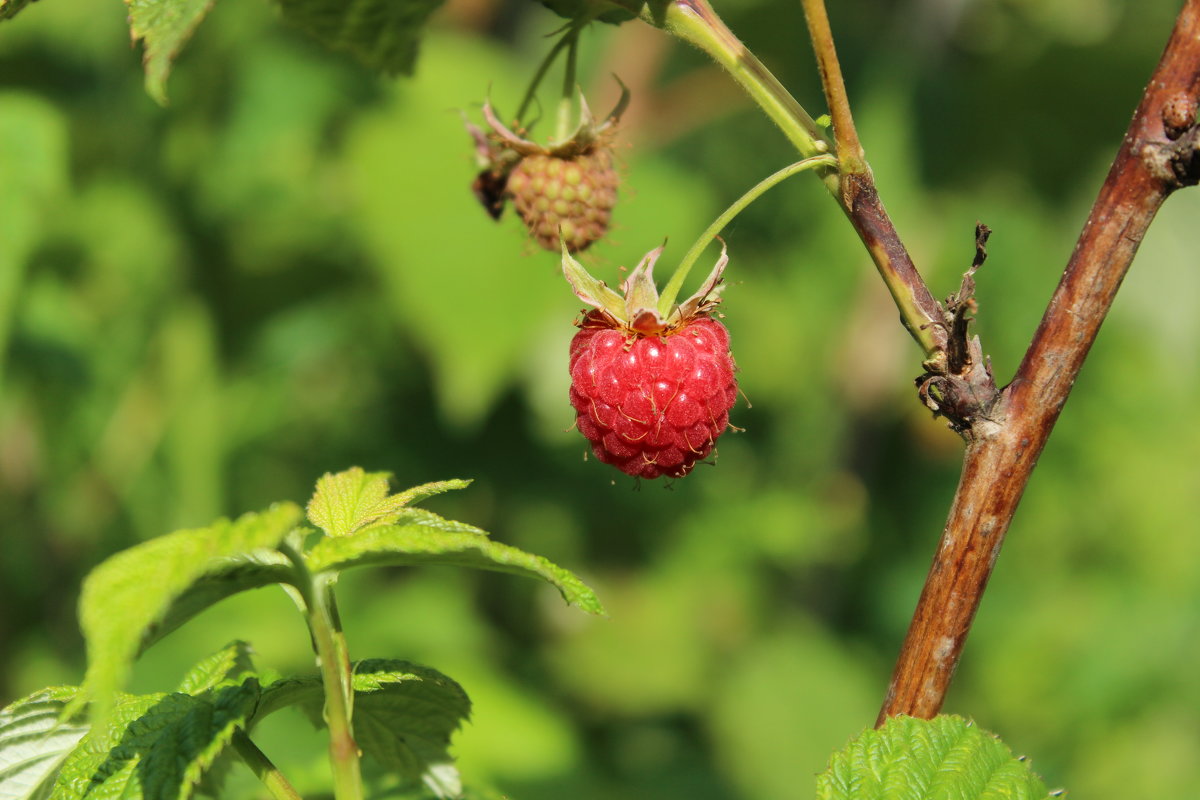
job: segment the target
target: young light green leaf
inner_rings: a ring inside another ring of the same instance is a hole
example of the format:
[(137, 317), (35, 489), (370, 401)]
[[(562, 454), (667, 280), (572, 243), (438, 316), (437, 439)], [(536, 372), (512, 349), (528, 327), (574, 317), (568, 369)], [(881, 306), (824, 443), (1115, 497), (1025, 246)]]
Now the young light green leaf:
[(87, 798), (146, 798), (150, 800), (188, 800), (205, 774), (239, 729), (245, 729), (256, 709), (261, 690), (257, 680), (251, 676), (242, 683), (209, 690), (196, 697), (179, 693), (139, 696), (119, 695), (106, 721), (93, 728), (63, 764), (54, 791), (54, 800), (80, 800)]
[(309, 520), (330, 536), (345, 536), (370, 526), (394, 523), (398, 519), (402, 509), (427, 497), (468, 486), (470, 481), (454, 480), (425, 484), (394, 495), (388, 495), (389, 472), (368, 473), (357, 466), (336, 474), (328, 473), (318, 480), (314, 494), (306, 509)]
[[(448, 752), (451, 736), (470, 715), (470, 700), (457, 683), (436, 670), (402, 661), (373, 659), (356, 663), (353, 673), (355, 738), (364, 752), (413, 783), (421, 782), (440, 798), (455, 797), (462, 791), (458, 773)], [(316, 725), (323, 725), (322, 712), (324, 697), (320, 679), (315, 677), (304, 679), (284, 679), (264, 688), (257, 719), (287, 705), (299, 705)]]
[(474, 530), (464, 531), (460, 525), (424, 511), (426, 519), (413, 519), (407, 524), (367, 529), (347, 537), (322, 539), (305, 555), (311, 572), (338, 571), (366, 565), (415, 565), (424, 564), (462, 566), (504, 572), (547, 580), (556, 587), (567, 602), (593, 614), (604, 614), (603, 609), (594, 592), (575, 575), (544, 558), (490, 540)]
[(89, 662), (80, 701), (91, 699), (93, 718), (102, 721), (116, 692), (124, 685), (132, 662), (146, 636), (158, 634), (154, 626), (168, 622), (179, 623), (180, 617), (171, 613), (174, 602), (184, 598), (189, 615), (200, 610), (200, 601), (213, 601), (229, 594), (230, 584), (211, 583), (243, 563), (276, 547), (300, 520), (300, 508), (287, 502), (257, 514), (246, 514), (234, 521), (222, 520), (206, 528), (181, 531), (154, 539), (114, 555), (94, 569), (84, 581), (79, 604), (81, 625), (87, 645)]
[(57, 687), (41, 690), (8, 706), (0, 712), (0, 797), (4, 800), (45, 800), (49, 797), (62, 764), (88, 730), (89, 725), (80, 721), (63, 721), (62, 716), (66, 705), (78, 692), (77, 687)]
[(426, 483), (411, 488), (394, 495), (394, 499), (399, 505), (412, 506), (427, 498), (450, 491), (464, 489), (471, 484), (472, 480), (456, 479)]
[(145, 89), (157, 103), (165, 105), (167, 101), (165, 86), (172, 63), (196, 28), (211, 8), (215, 0), (126, 0), (129, 10), (131, 33), (134, 40), (144, 40)]
[(891, 800), (896, 797), (911, 800), (1044, 800), (1052, 795), (1024, 759), (1016, 758), (998, 738), (960, 717), (945, 715), (927, 721), (904, 716), (891, 718), (878, 730), (868, 730), (833, 756), (827, 769), (817, 778), (817, 800)]
[(250, 645), (240, 640), (235, 640), (219, 651), (200, 661), (190, 669), (181, 682), (178, 691), (182, 693), (195, 696), (212, 689), (226, 685), (241, 684), (246, 678), (256, 674)]
[(421, 30), (429, 15), (441, 5), (442, 0), (279, 0), (284, 18), (299, 27), (331, 49), (347, 51), (367, 67), (391, 74), (411, 74), (415, 62)]

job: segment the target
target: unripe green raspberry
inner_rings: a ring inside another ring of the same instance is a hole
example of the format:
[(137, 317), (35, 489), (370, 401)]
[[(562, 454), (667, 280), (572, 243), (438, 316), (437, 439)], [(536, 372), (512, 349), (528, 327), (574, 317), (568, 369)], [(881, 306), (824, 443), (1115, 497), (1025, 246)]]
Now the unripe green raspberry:
[(619, 179), (607, 147), (599, 145), (585, 153), (570, 158), (538, 153), (523, 158), (508, 176), (507, 190), (530, 233), (543, 248), (558, 252), (560, 233), (570, 253), (583, 250), (602, 237), (608, 228), (616, 198)]

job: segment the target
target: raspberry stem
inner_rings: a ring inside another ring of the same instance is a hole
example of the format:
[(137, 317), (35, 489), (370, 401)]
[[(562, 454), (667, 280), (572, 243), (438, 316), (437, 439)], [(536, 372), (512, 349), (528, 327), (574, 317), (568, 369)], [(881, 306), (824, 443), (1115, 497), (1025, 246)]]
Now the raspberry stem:
[(692, 267), (704, 250), (738, 214), (769, 189), (796, 174), (817, 167), (834, 165), (837, 161), (832, 155), (824, 154), (801, 160), (781, 169), (759, 182), (736, 201), (710, 224), (685, 255), (665, 287), (658, 303), (658, 312), (665, 318), (670, 314), (683, 283)]
[(554, 143), (561, 143), (569, 138), (573, 129), (573, 104), (577, 83), (576, 69), (578, 50), (578, 39), (579, 27), (573, 26), (563, 39), (567, 42), (567, 52), (561, 98), (559, 102)]
[[(849, 112), (840, 76), (834, 65), (831, 34), (819, 24), (812, 30), (814, 46), (818, 48), (819, 66), (836, 125), (842, 121), (841, 142), (831, 143), (824, 132), (780, 82), (729, 29), (706, 0), (672, 0), (664, 5), (646, 6), (641, 19), (697, 47), (723, 66), (788, 138), (805, 159), (831, 152), (839, 157), (836, 163), (820, 165), (816, 174), (841, 207), (862, 240), (895, 302), (905, 327), (930, 358), (945, 350), (947, 336), (941, 326), (941, 309), (912, 262), (882, 204), (857, 140), (847, 122)], [(810, 21), (820, 21), (814, 12), (822, 3), (806, 0)], [(851, 152), (841, 153), (841, 147), (849, 147)]]
[[(591, 21), (594, 14), (573, 21), (565, 32), (555, 43), (540, 63), (528, 85), (516, 115), (516, 120), (523, 120), (525, 115), (535, 98), (537, 90), (548, 71), (564, 48), (571, 46), (577, 40), (579, 31)], [(575, 83), (572, 78), (572, 88)]]

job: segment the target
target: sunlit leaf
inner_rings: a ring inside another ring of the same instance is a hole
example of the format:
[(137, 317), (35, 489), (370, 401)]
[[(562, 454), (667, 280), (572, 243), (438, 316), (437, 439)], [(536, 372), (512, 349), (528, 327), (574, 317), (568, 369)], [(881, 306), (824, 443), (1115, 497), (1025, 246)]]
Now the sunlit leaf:
[(165, 84), (174, 60), (199, 24), (212, 7), (215, 0), (127, 0), (131, 33), (135, 40), (143, 40), (144, 46), (145, 88), (156, 102), (163, 104), (167, 101)]
[(890, 719), (879, 730), (868, 730), (843, 749), (834, 754), (826, 771), (818, 776), (817, 800), (944, 800), (1039, 800), (1053, 796), (1024, 759), (1016, 758), (1000, 740), (961, 717), (940, 716), (931, 720), (897, 717)]
[(368, 565), (451, 565), (505, 572), (546, 580), (556, 587), (567, 602), (593, 614), (604, 614), (603, 609), (595, 593), (573, 574), (543, 558), (506, 545), (491, 541), (479, 532), (462, 530), (460, 525), (426, 512), (427, 519), (400, 525), (368, 529), (347, 537), (322, 539), (306, 555), (312, 572), (337, 571)]
[(0, 798), (7, 800), (46, 800), (49, 796), (63, 762), (88, 730), (88, 725), (77, 721), (63, 721), (62, 715), (66, 705), (77, 693), (77, 687), (59, 687), (42, 690), (11, 704), (0, 712)]
[[(233, 592), (227, 590), (243, 583), (222, 584), (218, 576), (228, 576), (231, 564), (235, 575), (246, 558), (278, 545), (300, 519), (300, 508), (286, 502), (261, 513), (244, 515), (234, 521), (223, 520), (205, 528), (181, 531), (145, 542), (115, 555), (101, 564), (85, 579), (80, 600), (80, 619), (88, 649), (89, 666), (84, 684), (84, 697), (93, 701), (93, 718), (103, 719), (112, 696), (124, 685), (130, 666), (148, 632), (171, 615), (172, 606), (180, 597), (187, 601), (189, 613), (198, 611), (202, 602), (212, 602)], [(215, 576), (219, 585), (210, 585)]]
[(280, 6), (286, 19), (316, 38), (331, 49), (347, 51), (366, 66), (392, 74), (409, 74), (413, 70), (422, 28), (429, 15), (441, 5), (442, 0), (280, 0)]
[(180, 693), (139, 696), (120, 695), (107, 718), (91, 731), (64, 762), (54, 792), (56, 798), (147, 798), (151, 800), (185, 800), (194, 794), (196, 786), (239, 729), (246, 728), (257, 706), (261, 689), (252, 676), (240, 684), (219, 687), (196, 697)]
[(200, 661), (190, 669), (181, 682), (177, 691), (194, 696), (221, 686), (242, 683), (246, 677), (255, 673), (250, 646), (244, 641), (234, 641), (224, 648)]
[(307, 507), (308, 519), (331, 536), (345, 536), (368, 527), (397, 522), (405, 507), (426, 498), (443, 492), (466, 487), (470, 481), (454, 480), (425, 484), (394, 495), (388, 495), (388, 472), (367, 473), (358, 466), (336, 474), (327, 474), (318, 480), (315, 492)]

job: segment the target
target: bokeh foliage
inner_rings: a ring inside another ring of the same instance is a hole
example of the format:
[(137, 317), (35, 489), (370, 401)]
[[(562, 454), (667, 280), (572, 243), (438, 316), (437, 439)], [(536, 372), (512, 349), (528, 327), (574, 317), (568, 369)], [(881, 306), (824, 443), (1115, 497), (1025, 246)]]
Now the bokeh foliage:
[[(732, 258), (725, 307), (745, 394), (715, 466), (669, 486), (634, 483), (583, 456), (566, 399), (566, 347), (578, 307), (551, 257), (527, 243), (511, 217), (493, 225), (470, 197), (472, 166), (458, 108), (474, 116), (485, 95), (510, 112), (559, 19), (532, 3), (454, 2), (436, 15), (413, 80), (380, 79), (281, 24), (266, 3), (218, 3), (175, 67), (166, 110), (148, 99), (121, 3), (44, 0), (0, 30), (0, 700), (83, 675), (73, 591), (90, 565), (135, 541), (286, 499), (302, 501), (317, 475), (353, 464), (395, 473), (400, 486), (453, 477), (476, 479), (471, 491), (430, 505), (586, 575), (612, 616), (582, 620), (531, 584), (441, 571), (347, 575), (341, 605), (354, 656), (408, 658), (453, 674), (475, 701), (474, 720), (456, 739), (464, 776), (523, 798), (807, 798), (829, 753), (872, 721), (954, 488), (961, 445), (917, 405), (910, 387), (919, 359), (847, 224), (814, 182), (799, 177), (754, 206), (726, 234)], [(1200, 545), (1193, 510), (1200, 452), (1195, 191), (1171, 198), (1147, 240), (1027, 492), (974, 630), (947, 710), (972, 716), (1080, 797), (1185, 796), (1199, 784)], [(883, 197), (936, 294), (949, 294), (970, 259), (975, 219), (995, 229), (980, 280), (978, 328), (1000, 379), (1010, 375), (1029, 339), (1175, 14), (1176, 2), (978, 0), (953, 7), (913, 1), (830, 4), (850, 88)], [(726, 203), (792, 157), (784, 141), (697, 55), (635, 24), (589, 32), (582, 49), (598, 109), (616, 97), (615, 71), (645, 103), (631, 110), (622, 157), (628, 178), (611, 240), (597, 247), (589, 265), (611, 280), (667, 236), (666, 267)], [(278, 593), (230, 599), (152, 649), (134, 680), (141, 692), (170, 689), (186, 666), (235, 637), (252, 641), (264, 665), (306, 670), (308, 641)], [(796, 3), (741, 0), (718, 6), (729, 22), (815, 114), (823, 110)], [(321, 738), (288, 721), (265, 728), (264, 746), (304, 791), (326, 785)], [(254, 785), (233, 773), (233, 797)]]

